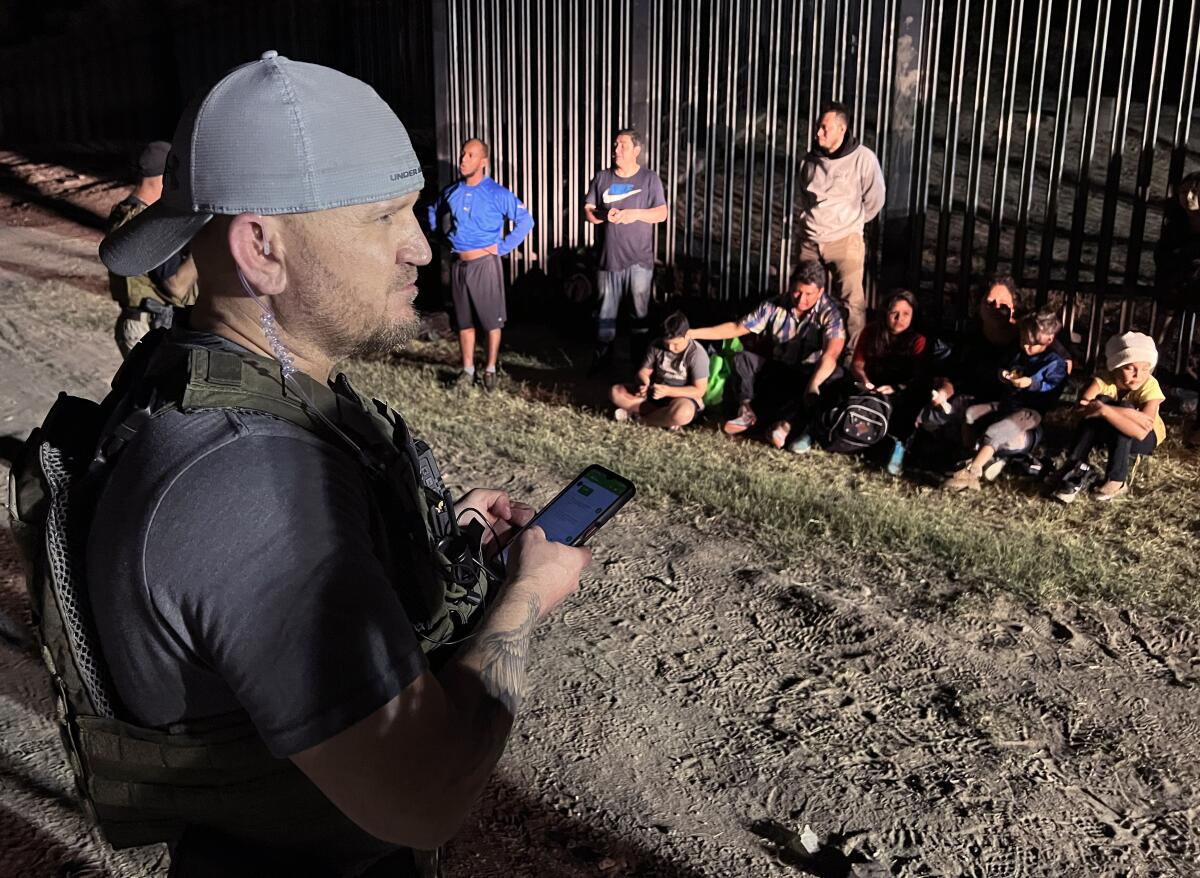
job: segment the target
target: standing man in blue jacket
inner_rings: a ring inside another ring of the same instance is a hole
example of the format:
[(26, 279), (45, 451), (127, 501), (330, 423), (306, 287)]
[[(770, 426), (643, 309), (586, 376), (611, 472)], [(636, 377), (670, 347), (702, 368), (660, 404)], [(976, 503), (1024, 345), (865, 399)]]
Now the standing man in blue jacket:
[[(487, 360), (481, 381), (486, 391), (494, 390), (497, 382), (497, 365), (502, 329), (506, 321), (505, 285), (500, 258), (519, 246), (534, 226), (534, 220), (516, 195), (486, 175), (489, 159), (489, 147), (482, 141), (473, 137), (461, 147), (459, 168), (461, 179), (444, 190), (429, 208), (427, 221), (434, 232), (444, 231), (454, 251), (455, 260), (451, 268), (451, 290), (462, 357), (462, 373), (459, 378), (459, 385), (470, 385), (477, 380), (474, 363), (476, 322), (487, 334)], [(505, 220), (513, 225), (505, 235)]]

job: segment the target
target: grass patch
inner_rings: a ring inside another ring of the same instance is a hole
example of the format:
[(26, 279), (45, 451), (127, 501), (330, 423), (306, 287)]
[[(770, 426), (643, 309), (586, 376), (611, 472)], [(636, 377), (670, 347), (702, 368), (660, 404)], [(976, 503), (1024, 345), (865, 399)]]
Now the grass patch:
[(1200, 467), (1195, 456), (1170, 440), (1139, 472), (1132, 497), (1106, 505), (1081, 500), (1069, 508), (1037, 496), (1028, 482), (1004, 479), (977, 494), (949, 496), (933, 489), (890, 477), (853, 458), (817, 452), (804, 457), (790, 456), (754, 442), (730, 442), (714, 430), (694, 427), (679, 434), (612, 422), (600, 414), (542, 401), (518, 387), (495, 394), (445, 390), (438, 379), (437, 356), (424, 351), (418, 361), (356, 362), (348, 369), (360, 388), (393, 401), (421, 436), (434, 443), (505, 456), (522, 464), (544, 464), (568, 472), (594, 461), (611, 467), (632, 479), (643, 493), (700, 505), (712, 512), (740, 519), (773, 544), (801, 552), (815, 539), (832, 540), (852, 551), (899, 553), (942, 570), (1039, 601), (1068, 598), (1176, 611), (1200, 617), (1200, 595), (1197, 590), (1200, 508), (1195, 493)]
[[(801, 553), (817, 539), (851, 551), (907, 556), (919, 564), (977, 581), (982, 589), (1001, 588), (1036, 601), (1059, 599), (1102, 600), (1121, 606), (1174, 611), (1200, 619), (1200, 459), (1179, 445), (1177, 424), (1163, 447), (1141, 465), (1131, 497), (1105, 505), (1082, 500), (1068, 507), (1038, 497), (1027, 482), (1005, 479), (977, 494), (952, 496), (903, 480), (895, 480), (855, 459), (820, 452), (796, 458), (754, 442), (730, 442), (713, 430), (698, 426), (678, 434), (612, 422), (601, 414), (559, 403), (570, 396), (568, 386), (552, 393), (519, 386), (493, 394), (445, 390), (437, 377), (457, 361), (453, 342), (415, 344), (410, 352), (391, 360), (351, 363), (348, 369), (361, 389), (393, 402), (420, 435), (437, 445), (502, 455), (522, 464), (546, 465), (568, 473), (597, 461), (635, 480), (642, 495), (701, 506), (713, 514), (737, 518), (774, 546)], [(58, 283), (9, 284), (5, 305), (47, 310), (73, 327), (109, 332), (113, 318), (112, 303)], [(506, 356), (506, 362), (531, 368), (561, 368), (572, 361), (569, 352), (552, 347), (541, 353)]]

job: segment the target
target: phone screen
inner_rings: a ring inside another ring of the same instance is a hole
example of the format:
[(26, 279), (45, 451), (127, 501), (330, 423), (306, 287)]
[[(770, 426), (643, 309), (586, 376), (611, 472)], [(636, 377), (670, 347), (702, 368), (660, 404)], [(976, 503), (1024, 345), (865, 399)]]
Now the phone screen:
[[(599, 466), (589, 466), (549, 504), (540, 511), (530, 523), (544, 529), (547, 540), (572, 545), (580, 544), (592, 526), (622, 505), (635, 491), (632, 483)], [(508, 549), (502, 553), (502, 559), (507, 563)]]
[(573, 545), (583, 536), (586, 530), (624, 495), (628, 489), (628, 483), (612, 479), (601, 470), (589, 468), (549, 505), (540, 512), (533, 522), (544, 530), (548, 540)]

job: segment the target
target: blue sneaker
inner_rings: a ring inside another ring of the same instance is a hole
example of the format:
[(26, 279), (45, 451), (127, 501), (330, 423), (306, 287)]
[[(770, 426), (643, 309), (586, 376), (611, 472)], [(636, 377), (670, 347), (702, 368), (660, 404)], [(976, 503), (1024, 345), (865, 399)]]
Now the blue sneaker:
[(906, 453), (906, 446), (900, 440), (893, 438), (893, 448), (886, 467), (888, 473), (894, 476), (901, 476), (903, 469), (903, 464)]
[(786, 450), (795, 454), (804, 454), (810, 452), (814, 446), (814, 442), (812, 436), (807, 432), (803, 432), (795, 439), (790, 442), (786, 445)]

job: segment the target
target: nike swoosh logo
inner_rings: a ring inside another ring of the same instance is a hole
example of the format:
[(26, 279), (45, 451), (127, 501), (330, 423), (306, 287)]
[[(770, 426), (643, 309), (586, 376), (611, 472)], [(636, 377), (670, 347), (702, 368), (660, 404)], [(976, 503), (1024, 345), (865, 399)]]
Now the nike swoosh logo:
[(642, 191), (640, 188), (616, 195), (612, 195), (606, 191), (603, 196), (603, 200), (607, 204), (623, 200), (633, 195), (640, 193)]

